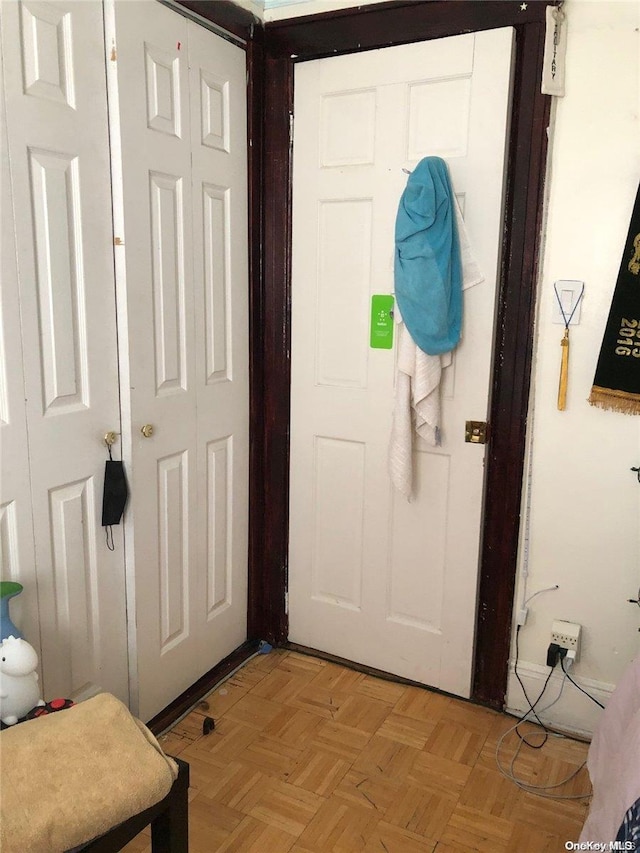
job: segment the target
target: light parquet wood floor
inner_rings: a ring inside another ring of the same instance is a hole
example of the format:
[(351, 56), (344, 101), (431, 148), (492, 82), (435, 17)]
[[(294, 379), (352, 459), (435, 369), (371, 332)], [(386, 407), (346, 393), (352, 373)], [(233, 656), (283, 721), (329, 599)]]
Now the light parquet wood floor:
[[(515, 723), (513, 718), (426, 690), (382, 680), (328, 662), (289, 651), (278, 650), (256, 657), (207, 698), (208, 709), (198, 708), (160, 739), (165, 752), (182, 757), (190, 763), (190, 853), (452, 853), (517, 851), (521, 853), (561, 853), (566, 841), (577, 841), (587, 810), (587, 800), (549, 800), (523, 791), (499, 773), (494, 759), (498, 738)], [(515, 767), (519, 776), (536, 785), (563, 780), (586, 759), (587, 744), (552, 736), (542, 750), (524, 750)], [(571, 794), (590, 790), (588, 772), (584, 769), (559, 792)], [(130, 853), (150, 853), (150, 837), (145, 832), (124, 848)], [(510, 734), (501, 754), (507, 764), (517, 744), (517, 735)], [(207, 736), (201, 735), (204, 715), (215, 717), (215, 730)]]

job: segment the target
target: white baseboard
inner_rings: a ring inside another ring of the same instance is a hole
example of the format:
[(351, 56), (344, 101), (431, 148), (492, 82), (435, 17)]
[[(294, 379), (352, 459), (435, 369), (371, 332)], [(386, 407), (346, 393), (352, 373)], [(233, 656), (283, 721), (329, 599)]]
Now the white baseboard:
[[(598, 706), (582, 693), (567, 679), (560, 698), (555, 704), (546, 711), (542, 710), (557, 698), (564, 677), (558, 666), (551, 677), (544, 695), (535, 708), (542, 721), (551, 727), (581, 736), (590, 738), (602, 712)], [(519, 661), (517, 669), (531, 702), (535, 703), (548, 676), (549, 669), (532, 663)], [(510, 662), (508, 685), (505, 712), (521, 717), (529, 707), (515, 675), (513, 661)], [(579, 685), (602, 704), (606, 705), (615, 685), (579, 677), (579, 672), (570, 671), (570, 675)]]

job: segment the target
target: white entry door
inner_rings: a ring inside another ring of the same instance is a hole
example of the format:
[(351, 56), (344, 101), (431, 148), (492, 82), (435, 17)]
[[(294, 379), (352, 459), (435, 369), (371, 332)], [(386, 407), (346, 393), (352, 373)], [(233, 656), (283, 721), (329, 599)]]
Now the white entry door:
[(107, 3), (107, 39), (113, 136), (116, 249), (122, 358), (122, 402), (132, 433), (125, 446), (131, 485), (131, 503), (127, 526), (128, 558), (135, 581), (139, 716), (148, 720), (246, 639), (248, 491), (248, 328), (246, 74), (245, 51), (152, 0)]
[[(102, 6), (99, 2), (2, 1), (2, 50), (10, 183), (3, 155), (2, 384), (0, 397), (2, 472), (0, 528), (3, 579), (20, 580), (26, 588), (15, 605), (21, 629), (39, 651), (44, 695), (81, 699), (105, 689), (128, 702), (128, 674), (123, 541), (121, 527), (114, 528), (114, 551), (107, 549), (101, 515), (106, 431), (120, 431), (107, 108), (104, 68)], [(15, 224), (15, 255), (12, 248), (12, 219)]]
[[(503, 29), (303, 63), (296, 67), (294, 112), (291, 481), (289, 580), (290, 640), (464, 696), (470, 696), (473, 655), (483, 483), (484, 447), (464, 441), (465, 421), (487, 419), (499, 246), (501, 234), (506, 130), (508, 123), (513, 30)], [(388, 475), (387, 459), (394, 395), (394, 351), (369, 348), (370, 295), (393, 292), (394, 217), (409, 171), (427, 154), (445, 157), (485, 281), (465, 292), (463, 336), (442, 381), (442, 445), (436, 448), (418, 442), (414, 450), (414, 499), (409, 503), (393, 488)]]

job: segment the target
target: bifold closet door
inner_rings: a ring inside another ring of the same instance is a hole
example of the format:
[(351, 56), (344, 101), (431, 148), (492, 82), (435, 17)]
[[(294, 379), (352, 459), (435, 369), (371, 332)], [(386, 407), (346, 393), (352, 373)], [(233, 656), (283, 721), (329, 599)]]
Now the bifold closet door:
[(116, 198), (116, 253), (123, 374), (123, 410), (131, 425), (131, 439), (127, 447), (132, 489), (127, 556), (135, 576), (136, 628), (140, 717), (148, 720), (246, 639), (248, 478), (248, 347), (246, 102), (245, 51), (151, 0), (107, 3), (108, 42), (113, 48), (110, 76), (111, 108), (112, 136), (120, 153), (114, 164), (114, 188), (121, 186), (121, 198)]
[[(2, 388), (0, 399), (2, 470), (1, 523), (2, 576), (24, 583), (24, 632), (40, 654), (43, 694), (81, 699), (104, 689), (128, 702), (128, 673), (123, 540), (120, 528), (114, 528), (115, 551), (107, 548), (101, 516), (106, 431), (120, 431), (109, 153), (102, 8), (101, 2), (46, 2), (9, 0), (1, 4), (3, 70), (6, 110), (8, 164), (10, 188), (3, 173)], [(8, 224), (15, 221), (15, 256), (11, 255), (12, 234)]]
[(15, 228), (12, 216), (12, 201), (3, 89), (0, 86), (0, 141), (1, 163), (0, 184), (2, 217), (0, 267), (0, 580), (20, 582), (27, 593), (11, 601), (11, 619), (36, 649), (40, 650), (40, 635), (33, 535), (33, 524), (24, 385), (23, 348), (20, 319), (20, 303), (16, 259)]

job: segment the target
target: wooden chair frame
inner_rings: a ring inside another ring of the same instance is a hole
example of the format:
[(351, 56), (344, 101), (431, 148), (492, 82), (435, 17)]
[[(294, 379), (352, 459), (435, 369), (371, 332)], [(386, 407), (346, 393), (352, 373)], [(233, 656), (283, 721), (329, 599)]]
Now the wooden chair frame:
[(119, 851), (147, 826), (151, 823), (152, 853), (188, 853), (188, 808), (189, 764), (179, 759), (174, 759), (178, 765), (179, 773), (166, 797), (157, 804), (134, 816), (102, 835), (68, 853), (115, 853)]

